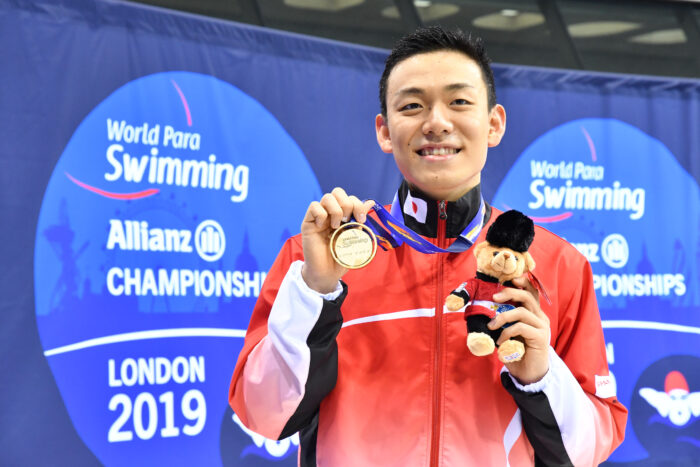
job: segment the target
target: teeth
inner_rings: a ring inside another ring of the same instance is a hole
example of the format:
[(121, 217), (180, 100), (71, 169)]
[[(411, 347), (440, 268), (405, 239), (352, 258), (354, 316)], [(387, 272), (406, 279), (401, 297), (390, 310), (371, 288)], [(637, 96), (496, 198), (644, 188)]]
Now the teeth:
[(453, 148), (448, 148), (443, 147), (439, 148), (428, 148), (421, 150), (421, 154), (425, 156), (434, 155), (444, 155), (453, 154), (457, 153), (457, 149)]

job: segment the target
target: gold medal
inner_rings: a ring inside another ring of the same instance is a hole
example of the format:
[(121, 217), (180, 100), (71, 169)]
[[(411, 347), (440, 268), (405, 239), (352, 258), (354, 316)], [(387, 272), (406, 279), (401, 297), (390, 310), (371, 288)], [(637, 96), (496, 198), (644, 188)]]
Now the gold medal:
[(377, 243), (376, 236), (370, 228), (363, 224), (356, 222), (350, 222), (342, 225), (332, 233), (330, 240), (330, 251), (335, 261), (342, 266), (349, 269), (356, 269), (364, 267), (372, 260), (376, 253), (377, 249)]

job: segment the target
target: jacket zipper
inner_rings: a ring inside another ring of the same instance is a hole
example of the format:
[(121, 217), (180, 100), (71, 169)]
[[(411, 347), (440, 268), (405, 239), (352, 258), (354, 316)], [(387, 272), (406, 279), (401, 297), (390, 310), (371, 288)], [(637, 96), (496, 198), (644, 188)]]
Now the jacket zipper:
[[(443, 288), (444, 258), (444, 254), (437, 254), (437, 276), (435, 322), (435, 356), (434, 365), (435, 373), (433, 392), (433, 414), (432, 418), (433, 422), (432, 432), (430, 466), (435, 467), (439, 466), (439, 456), (441, 436), (441, 411), (443, 384), (442, 365), (442, 324), (444, 297)], [(437, 228), (437, 233), (438, 247), (446, 248), (446, 222), (447, 216), (446, 209), (447, 201), (438, 201), (439, 216)]]

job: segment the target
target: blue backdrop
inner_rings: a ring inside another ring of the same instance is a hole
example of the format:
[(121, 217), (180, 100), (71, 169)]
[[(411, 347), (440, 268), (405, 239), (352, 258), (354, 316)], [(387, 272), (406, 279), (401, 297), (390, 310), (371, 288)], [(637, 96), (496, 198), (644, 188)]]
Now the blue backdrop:
[[(228, 383), (252, 308), (267, 270), (284, 239), (296, 232), (307, 203), (338, 185), (360, 196), (390, 201), (400, 179), (391, 158), (377, 148), (372, 123), (378, 110), (377, 85), (386, 52), (118, 2), (17, 0), (0, 2), (0, 210), (4, 227), (0, 232), (0, 372), (0, 465), (296, 465), (296, 438), (272, 442), (246, 430), (227, 406)], [(700, 81), (560, 71), (498, 65), (494, 68), (499, 99), (508, 112), (508, 129), (502, 145), (490, 151), (483, 182), (485, 195), (498, 208), (517, 208), (576, 245), (591, 261), (607, 344), (608, 358), (620, 399), (631, 411), (624, 444), (610, 458), (609, 465), (656, 465), (700, 458), (700, 106)]]

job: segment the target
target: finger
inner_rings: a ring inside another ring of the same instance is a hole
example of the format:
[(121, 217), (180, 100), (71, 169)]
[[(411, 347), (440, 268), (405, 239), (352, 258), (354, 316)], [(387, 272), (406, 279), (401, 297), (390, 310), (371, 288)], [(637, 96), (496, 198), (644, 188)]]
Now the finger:
[(353, 215), (357, 221), (361, 223), (365, 223), (367, 214), (376, 203), (372, 200), (367, 200), (363, 202), (354, 196), (350, 196), (353, 201)]
[(501, 334), (496, 342), (497, 345), (500, 345), (507, 340), (512, 339), (516, 337), (520, 337), (524, 339), (523, 334), (527, 332), (526, 329), (526, 325), (521, 323), (515, 323), (502, 331)]
[(352, 215), (357, 222), (364, 223), (366, 214), (362, 201), (355, 196), (349, 196), (348, 200), (351, 204), (351, 209), (349, 215)]
[[(330, 225), (331, 228), (336, 229), (339, 227), (342, 220), (344, 216), (343, 210), (337, 199), (335, 195), (331, 193), (326, 193), (321, 199), (320, 203), (327, 212), (329, 217)], [(337, 187), (334, 191), (339, 189)]]
[(513, 284), (517, 287), (530, 293), (534, 298), (537, 304), (537, 310), (532, 310), (537, 313), (541, 313), (545, 315), (540, 306), (540, 291), (530, 279), (530, 275), (523, 275), (519, 277), (512, 280)]
[(530, 342), (539, 338), (540, 334), (537, 330), (523, 323), (516, 323), (506, 328), (505, 328), (498, 339), (497, 344), (499, 345), (509, 339), (518, 338), (529, 344)]
[(347, 198), (348, 196), (346, 192), (343, 188), (339, 187), (335, 187), (331, 192), (331, 194), (335, 196), (337, 198)]
[(507, 340), (515, 338), (518, 338), (524, 341), (527, 347), (534, 348), (544, 348), (548, 346), (549, 342), (546, 340), (542, 331), (531, 326), (529, 326), (523, 323), (516, 323), (503, 330), (496, 344), (500, 345)]
[(526, 275), (524, 275), (519, 277), (512, 280), (513, 284), (517, 287), (528, 291), (531, 293), (539, 300), (539, 290), (534, 286)]
[(358, 222), (364, 223), (366, 222), (368, 213), (371, 211), (375, 204), (375, 200), (367, 200), (363, 202), (362, 203), (362, 207), (360, 215), (357, 218)]
[(493, 299), (499, 303), (512, 302), (518, 303), (536, 314), (540, 309), (538, 297), (532, 294), (529, 290), (519, 289), (511, 287), (505, 287), (497, 293), (493, 295)]
[(326, 225), (328, 218), (328, 213), (318, 201), (313, 201), (309, 206), (303, 221), (305, 223), (314, 223), (318, 229), (322, 229), (328, 225)]
[(542, 316), (537, 315), (531, 312), (527, 309), (523, 307), (519, 307), (512, 310), (497, 314), (488, 324), (489, 329), (497, 329), (509, 323), (521, 322), (539, 329), (543, 329), (549, 326), (549, 321), (546, 315)]
[(341, 220), (343, 222), (349, 221), (352, 214), (354, 210), (356, 202), (359, 203), (359, 200), (354, 196), (349, 196), (345, 191), (345, 190), (339, 187), (335, 187), (331, 193), (335, 198), (343, 213)]
[(349, 196), (344, 189), (340, 187), (336, 187), (330, 192), (334, 197), (343, 211), (342, 222), (347, 222), (349, 219), (353, 209), (353, 203)]

